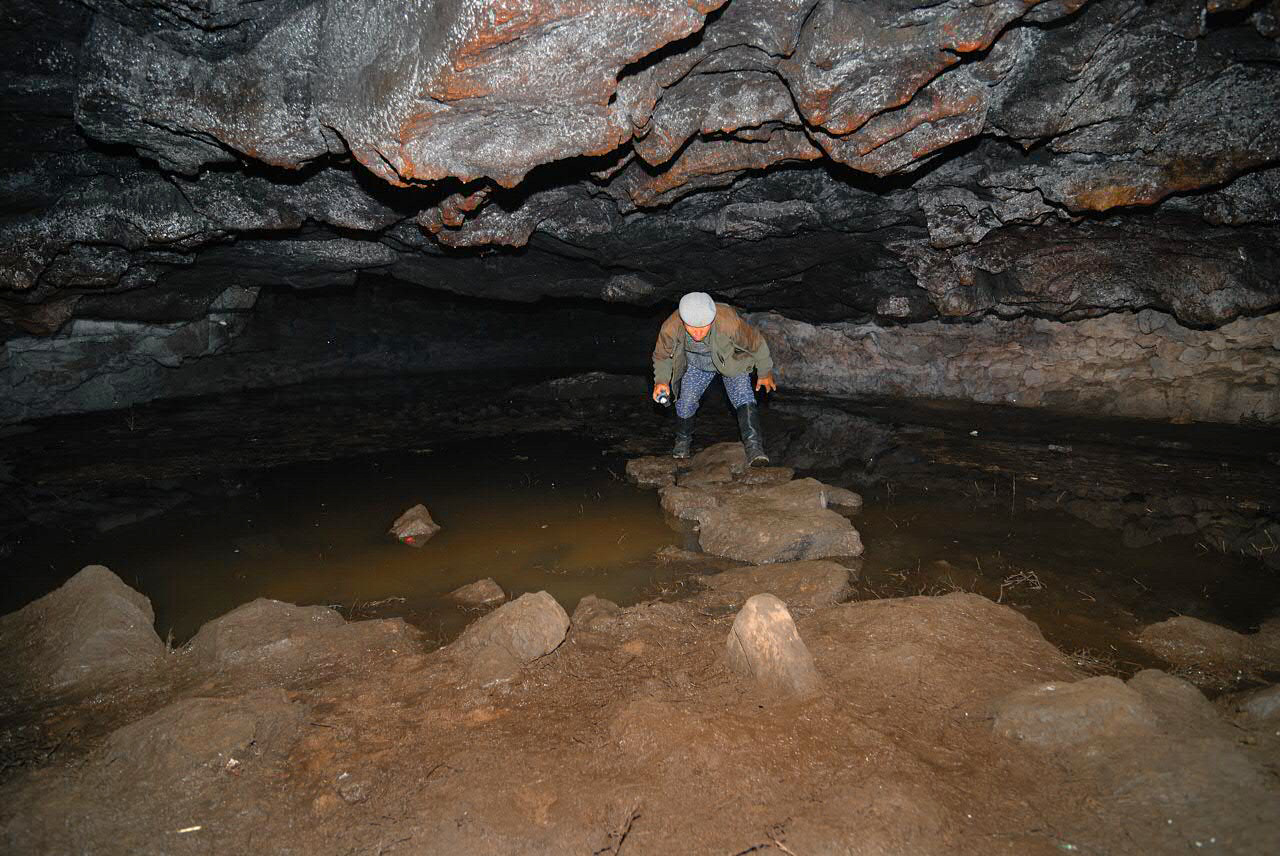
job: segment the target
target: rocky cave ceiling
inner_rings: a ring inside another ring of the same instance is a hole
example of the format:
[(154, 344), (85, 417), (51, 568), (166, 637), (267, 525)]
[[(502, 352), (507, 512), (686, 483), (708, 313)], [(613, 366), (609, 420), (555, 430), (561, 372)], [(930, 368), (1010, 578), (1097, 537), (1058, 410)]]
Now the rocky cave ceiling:
[(314, 288), (377, 275), (453, 292), (516, 300), (563, 295), (651, 305), (694, 287), (800, 319), (893, 321), (1026, 314), (1072, 319), (1153, 306), (1192, 325), (1213, 325), (1280, 307), (1280, 0), (529, 0), (85, 0), (7, 0), (0, 25), (4, 128), (0, 130), (0, 332), (51, 333), (73, 316), (181, 317), (201, 312), (227, 283)]

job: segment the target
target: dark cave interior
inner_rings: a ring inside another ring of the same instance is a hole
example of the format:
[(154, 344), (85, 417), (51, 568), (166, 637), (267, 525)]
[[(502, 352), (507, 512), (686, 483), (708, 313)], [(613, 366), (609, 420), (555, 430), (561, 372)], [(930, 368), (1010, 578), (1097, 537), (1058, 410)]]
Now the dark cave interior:
[[(1280, 440), (1280, 0), (357, 0), (3, 0), (0, 27), (0, 563), (7, 572), (0, 640), (8, 655), (0, 700), (0, 852), (534, 852), (1127, 853), (1280, 851)], [(654, 336), (689, 291), (733, 305), (769, 345), (779, 390), (757, 393), (769, 467), (742, 467), (741, 425), (719, 381), (697, 413), (692, 462), (671, 461), (673, 412), (652, 402)], [(753, 596), (776, 595), (820, 695), (777, 690), (732, 648)], [(489, 639), (543, 593), (555, 644), (527, 658)], [(423, 545), (390, 538), (387, 525), (419, 502), (442, 528)], [(459, 586), (488, 578), (499, 600), (467, 601)], [(117, 814), (94, 802), (105, 788), (129, 807)], [(510, 757), (531, 772), (501, 778)], [(706, 779), (733, 782), (714, 799)]]

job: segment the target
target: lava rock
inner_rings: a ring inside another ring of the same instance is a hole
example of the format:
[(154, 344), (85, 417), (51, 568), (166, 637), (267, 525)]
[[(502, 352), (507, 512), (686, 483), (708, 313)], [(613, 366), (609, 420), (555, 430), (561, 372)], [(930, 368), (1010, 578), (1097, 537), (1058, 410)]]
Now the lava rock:
[(553, 596), (544, 591), (524, 595), (502, 606), (471, 624), (451, 647), (463, 660), (471, 674), (485, 684), (509, 680), (525, 665), (551, 653), (563, 642), (570, 625), (569, 617)]
[(823, 484), (813, 479), (783, 480), (793, 472), (786, 468), (765, 468), (760, 478), (752, 477), (756, 470), (747, 467), (743, 447), (741, 443), (719, 443), (696, 454), (678, 474), (676, 484), (660, 488), (662, 507), (673, 516), (698, 523), (700, 548), (710, 554), (758, 564), (842, 556), (857, 557), (864, 551), (859, 534), (845, 517), (827, 508), (835, 503), (854, 511), (861, 507), (861, 497), (851, 491)]
[(626, 463), (625, 470), (628, 478), (634, 483), (641, 487), (649, 487), (658, 488), (674, 484), (676, 479), (677, 460), (669, 456), (649, 456), (630, 460)]
[(715, 554), (759, 564), (831, 557), (861, 557), (864, 548), (859, 534), (847, 518), (825, 507), (826, 487), (813, 479), (804, 479), (744, 492), (718, 496), (714, 506), (694, 512), (694, 518), (699, 525), (699, 543), (703, 550)]
[(416, 548), (421, 548), (432, 537), (440, 531), (442, 527), (433, 520), (429, 512), (424, 505), (418, 504), (405, 511), (393, 524), (389, 532), (403, 543)]
[(700, 604), (737, 608), (757, 594), (769, 593), (781, 600), (790, 610), (811, 609), (835, 604), (847, 599), (850, 593), (850, 570), (834, 561), (815, 560), (778, 563), (762, 567), (750, 567), (728, 570), (698, 579), (709, 590), (693, 599)]
[(449, 594), (449, 598), (465, 606), (472, 607), (485, 607), (504, 602), (507, 598), (504, 590), (491, 578), (485, 578), (460, 587)]
[(729, 668), (741, 677), (748, 678), (767, 691), (788, 696), (808, 697), (820, 691), (822, 682), (809, 651), (802, 640), (784, 603), (772, 594), (760, 594), (749, 598), (735, 619), (726, 644), (726, 655)]
[(999, 736), (1051, 749), (1071, 746), (1098, 738), (1149, 735), (1157, 732), (1156, 718), (1139, 693), (1114, 677), (1100, 676), (1073, 683), (1048, 683), (1019, 690), (997, 703), (994, 712), (994, 732)]
[(105, 566), (89, 565), (53, 592), (0, 619), (0, 648), (11, 661), (1, 682), (18, 681), (57, 690), (89, 687), (108, 681), (121, 680), (154, 668), (166, 657), (166, 647), (154, 630), (154, 613), (149, 599), (131, 588)]

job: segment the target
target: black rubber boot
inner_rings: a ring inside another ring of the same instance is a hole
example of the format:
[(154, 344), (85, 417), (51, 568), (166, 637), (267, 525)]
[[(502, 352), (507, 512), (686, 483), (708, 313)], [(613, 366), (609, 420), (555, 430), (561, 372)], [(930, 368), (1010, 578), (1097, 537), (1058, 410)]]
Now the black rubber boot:
[(690, 457), (693, 434), (694, 417), (684, 418), (676, 417), (675, 441), (672, 453), (673, 458), (680, 459), (686, 459)]
[(748, 465), (753, 467), (769, 465), (770, 461), (764, 450), (764, 440), (758, 406), (753, 403), (743, 405), (736, 409), (740, 431)]

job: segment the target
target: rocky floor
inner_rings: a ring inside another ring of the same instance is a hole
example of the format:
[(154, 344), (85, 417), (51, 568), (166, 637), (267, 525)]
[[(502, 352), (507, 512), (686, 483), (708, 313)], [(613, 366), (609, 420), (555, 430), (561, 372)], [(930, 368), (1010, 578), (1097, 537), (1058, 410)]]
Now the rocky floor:
[[(548, 596), (529, 593), (478, 617), (456, 642), (434, 651), (400, 619), (347, 622), (331, 609), (255, 601), (209, 623), (185, 646), (171, 651), (155, 636), (148, 602), (103, 568), (87, 569), (54, 593), (0, 620), (7, 766), (0, 787), (0, 839), (6, 852), (199, 853), (234, 851), (292, 853), (943, 853), (1271, 853), (1280, 847), (1280, 697), (1272, 687), (1207, 699), (1194, 685), (1169, 673), (1189, 666), (1280, 668), (1280, 624), (1247, 635), (1184, 618), (1151, 626), (1140, 640), (1168, 665), (1129, 677), (1088, 676), (1018, 611), (973, 593), (846, 602), (858, 580), (847, 546), (818, 557), (789, 555), (787, 546), (758, 566), (669, 549), (653, 561), (702, 563), (705, 573), (676, 598), (622, 607), (588, 596), (570, 616)], [(712, 447), (684, 467), (651, 458), (630, 468), (703, 511), (800, 483), (811, 503), (792, 512), (822, 518), (827, 494), (782, 471), (736, 467), (731, 446)], [(857, 495), (830, 489), (851, 512)], [(736, 525), (768, 527), (747, 514)]]

